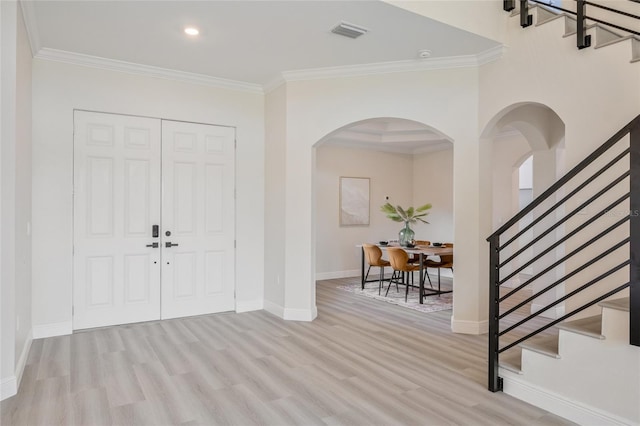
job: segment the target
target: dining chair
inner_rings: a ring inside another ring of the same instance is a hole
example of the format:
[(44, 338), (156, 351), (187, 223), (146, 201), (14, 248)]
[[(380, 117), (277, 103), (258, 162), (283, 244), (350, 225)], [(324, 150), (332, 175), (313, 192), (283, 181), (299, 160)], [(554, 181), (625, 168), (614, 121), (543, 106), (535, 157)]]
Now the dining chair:
[[(427, 246), (427, 247), (431, 245), (431, 242), (427, 240), (415, 240), (415, 245), (416, 247), (423, 246)], [(419, 256), (417, 255), (412, 255), (408, 258), (410, 263), (415, 263), (419, 262)]]
[[(453, 272), (454, 268), (453, 259), (453, 255), (441, 255), (439, 261), (435, 261), (433, 260), (427, 259), (424, 264), (425, 270), (425, 274), (427, 268), (437, 268), (438, 272), (438, 291), (440, 291), (440, 269), (445, 268), (449, 268)], [(453, 243), (444, 243), (441, 247), (449, 248), (453, 248)]]
[(365, 276), (364, 282), (366, 282), (371, 268), (373, 266), (377, 266), (380, 268), (379, 287), (379, 296), (381, 292), (382, 284), (384, 278), (384, 267), (390, 266), (390, 262), (386, 260), (382, 259), (382, 251), (378, 246), (371, 244), (364, 243), (362, 247), (364, 251), (369, 267)]
[[(427, 240), (416, 240), (415, 243), (416, 247), (424, 246), (425, 247), (429, 247), (431, 244), (431, 242)], [(419, 255), (417, 254), (409, 257), (409, 263), (415, 264), (419, 264)], [(429, 284), (433, 289), (433, 285), (428, 274), (426, 272), (426, 267), (424, 271), (424, 276), (420, 278), (423, 280), (425, 275), (429, 282)]]
[[(405, 285), (405, 302), (407, 301), (408, 295), (409, 283), (405, 281), (406, 273), (412, 272), (420, 270), (420, 266), (414, 264), (408, 263), (409, 256), (403, 248), (391, 247), (387, 249), (387, 251), (389, 257), (389, 261), (393, 270), (393, 274), (389, 283), (385, 296), (386, 297), (392, 284), (395, 282), (397, 288), (399, 284)], [(402, 282), (397, 281), (402, 277)]]

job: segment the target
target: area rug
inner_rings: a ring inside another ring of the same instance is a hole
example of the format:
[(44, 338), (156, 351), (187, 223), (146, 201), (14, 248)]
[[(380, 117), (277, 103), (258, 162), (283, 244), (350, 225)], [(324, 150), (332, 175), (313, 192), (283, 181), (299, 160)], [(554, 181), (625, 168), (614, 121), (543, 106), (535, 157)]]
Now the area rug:
[[(404, 286), (400, 286), (400, 291), (396, 292), (395, 286), (390, 289), (387, 297), (385, 297), (386, 287), (382, 289), (382, 294), (378, 296), (378, 284), (369, 282), (363, 291), (359, 282), (340, 286), (336, 288), (356, 294), (357, 295), (374, 299), (411, 309), (422, 312), (433, 312), (445, 310), (451, 310), (453, 305), (453, 293), (448, 293), (440, 295), (429, 296), (423, 297), (423, 305), (419, 304), (418, 296), (419, 292), (417, 288), (413, 289), (410, 288), (407, 302), (404, 301), (405, 291)], [(371, 287), (373, 283), (376, 287)]]

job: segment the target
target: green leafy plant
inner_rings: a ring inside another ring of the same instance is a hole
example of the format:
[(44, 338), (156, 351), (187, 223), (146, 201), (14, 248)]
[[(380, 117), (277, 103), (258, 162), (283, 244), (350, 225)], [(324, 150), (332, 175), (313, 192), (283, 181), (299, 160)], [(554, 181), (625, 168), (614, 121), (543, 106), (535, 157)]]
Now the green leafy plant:
[(381, 211), (390, 219), (397, 222), (414, 223), (418, 221), (425, 223), (430, 223), (422, 218), (429, 214), (428, 210), (432, 208), (432, 204), (426, 204), (417, 208), (411, 207), (405, 210), (400, 206), (394, 206), (389, 203), (387, 203), (381, 206)]

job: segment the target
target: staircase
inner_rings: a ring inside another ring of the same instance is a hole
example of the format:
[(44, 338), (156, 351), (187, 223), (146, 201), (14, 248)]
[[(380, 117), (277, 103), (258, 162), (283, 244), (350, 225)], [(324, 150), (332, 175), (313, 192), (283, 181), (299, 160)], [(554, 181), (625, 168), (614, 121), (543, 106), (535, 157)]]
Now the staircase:
[[(640, 350), (628, 344), (629, 324), (629, 298), (622, 298), (598, 303), (602, 310), (601, 314), (558, 324), (559, 335), (535, 338), (520, 344), (521, 354), (501, 360), (499, 373), (504, 381), (504, 392), (582, 424), (640, 424)], [(570, 401), (571, 407), (567, 408), (567, 401)], [(592, 374), (595, 368), (598, 374)]]
[[(623, 424), (640, 425), (640, 115), (628, 124), (490, 236), (489, 344), (488, 387), (493, 392), (502, 391), (581, 424)], [(503, 0), (503, 9), (519, 19), (524, 31), (536, 31), (534, 27), (564, 20), (564, 37), (575, 37), (577, 49), (600, 48), (627, 43), (631, 62), (640, 62), (640, 1), (634, 0), (595, 3), (583, 0), (567, 0), (562, 3), (536, 0)], [(529, 231), (535, 237), (530, 240), (519, 238)], [(525, 223), (522, 219), (533, 216), (533, 220)], [(532, 268), (533, 275), (522, 274)]]
[[(640, 424), (640, 114), (502, 226), (487, 239), (490, 245), (489, 330), (489, 390), (505, 392), (581, 424)], [(519, 222), (527, 216), (534, 217), (525, 227)], [(534, 239), (520, 240), (526, 232), (533, 232)], [(521, 275), (528, 268), (533, 268), (533, 275)]]
[(593, 47), (597, 49), (619, 43), (625, 43), (629, 45), (630, 63), (640, 61), (640, 3), (633, 0), (627, 0), (628, 4), (621, 8), (621, 1), (617, 2), (618, 9), (610, 8), (605, 1), (600, 0), (599, 3), (586, 1), (575, 1), (575, 9), (567, 9), (545, 1), (523, 1), (505, 0), (503, 6), (505, 10), (510, 12), (510, 17), (519, 17), (521, 26), (525, 28), (532, 25), (539, 26), (560, 19), (564, 20), (564, 32), (563, 37), (576, 37), (578, 49), (590, 47), (594, 41)]

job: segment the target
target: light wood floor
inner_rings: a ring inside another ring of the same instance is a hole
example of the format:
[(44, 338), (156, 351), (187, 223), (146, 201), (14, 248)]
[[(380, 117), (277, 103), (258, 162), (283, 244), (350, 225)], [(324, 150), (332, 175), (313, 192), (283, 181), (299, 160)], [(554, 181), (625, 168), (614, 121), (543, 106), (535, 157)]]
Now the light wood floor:
[(19, 394), (2, 402), (1, 425), (100, 425), (104, 424), (187, 425), (205, 424), (254, 425), (339, 425), (445, 425), (449, 424), (482, 425), (518, 424), (525, 425), (565, 425), (569, 422), (501, 393), (491, 393), (486, 390), (486, 336), (453, 335), (450, 331), (450, 311), (426, 314), (358, 296), (336, 289), (345, 280), (328, 280), (317, 283), (318, 319), (310, 323), (283, 321), (263, 311), (238, 314), (231, 313), (97, 329), (68, 336), (36, 340), (32, 346)]

